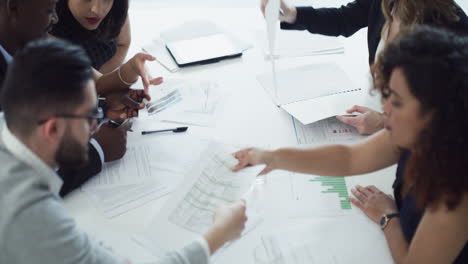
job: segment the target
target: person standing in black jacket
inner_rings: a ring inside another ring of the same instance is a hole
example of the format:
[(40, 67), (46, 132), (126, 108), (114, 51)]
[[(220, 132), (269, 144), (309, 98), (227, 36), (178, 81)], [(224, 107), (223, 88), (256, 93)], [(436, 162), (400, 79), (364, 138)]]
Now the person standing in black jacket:
[[(314, 8), (309, 6), (295, 7), (288, 6), (285, 2), (281, 0), (281, 7), (284, 13), (278, 17), (281, 22), (281, 28), (285, 30), (306, 30), (314, 34), (320, 34), (330, 36), (342, 36), (347, 37), (351, 36), (360, 29), (367, 27), (367, 39), (370, 65), (374, 64), (378, 52), (382, 51), (386, 44), (398, 35), (401, 28), (418, 24), (425, 24), (447, 28), (461, 34), (468, 34), (468, 17), (454, 0), (356, 0), (338, 8)], [(356, 112), (362, 114), (354, 117), (344, 116), (336, 117), (341, 121), (357, 128), (360, 134), (367, 135), (375, 133), (383, 128), (384, 116), (378, 112), (362, 106), (355, 106), (347, 111), (351, 114)], [(261, 9), (264, 14), (268, 0), (261, 0)]]
[[(13, 60), (12, 55), (33, 40), (46, 37), (51, 28), (57, 21), (57, 16), (55, 10), (56, 1), (42, 0), (21, 1), (17, 0), (0, 0), (0, 92), (9, 64)], [(120, 159), (126, 153), (126, 140), (127, 126), (122, 126), (117, 129), (105, 124), (94, 134), (89, 144), (89, 162), (87, 166), (79, 168), (67, 167), (61, 167), (58, 172), (64, 182), (60, 193), (62, 197), (80, 186), (89, 179), (101, 171), (104, 162)], [(120, 76), (116, 73), (103, 76), (97, 80), (97, 85), (101, 84), (101, 90), (108, 91), (114, 89), (115, 93), (109, 96), (114, 101), (108, 103), (107, 112), (115, 116), (125, 118), (137, 115), (138, 111), (142, 106), (138, 99), (143, 99), (142, 92), (136, 94), (139, 98), (135, 98), (135, 92), (127, 91), (126, 84), (119, 80), (122, 76), (131, 80), (136, 79), (144, 68), (144, 61), (150, 58), (137, 54), (138, 58), (124, 68)], [(148, 84), (153, 80), (147, 80)]]

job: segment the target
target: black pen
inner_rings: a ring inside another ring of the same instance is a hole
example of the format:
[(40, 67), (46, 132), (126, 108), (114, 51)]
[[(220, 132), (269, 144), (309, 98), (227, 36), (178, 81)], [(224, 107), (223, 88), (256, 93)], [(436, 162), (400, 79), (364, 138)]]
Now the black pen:
[(176, 133), (184, 132), (188, 130), (188, 127), (176, 127), (178, 128), (166, 129), (160, 130), (146, 131), (142, 131), (141, 134), (144, 135), (156, 133), (163, 132), (171, 132), (169, 131)]

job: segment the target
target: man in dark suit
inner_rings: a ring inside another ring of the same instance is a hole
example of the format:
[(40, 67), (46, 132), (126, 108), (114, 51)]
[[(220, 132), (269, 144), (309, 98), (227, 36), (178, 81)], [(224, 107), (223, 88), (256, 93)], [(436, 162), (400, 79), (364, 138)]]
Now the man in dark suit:
[[(27, 1), (13, 0), (0, 0), (0, 91), (8, 68), (8, 64), (13, 60), (12, 55), (30, 41), (40, 38), (46, 37), (51, 28), (58, 20), (55, 10), (56, 0), (31, 0)], [(87, 180), (101, 171), (104, 162), (120, 159), (126, 153), (126, 135), (128, 128), (126, 125), (115, 128), (105, 124), (94, 134), (89, 143), (89, 163), (84, 167), (79, 168), (67, 167), (61, 167), (58, 172), (63, 180), (63, 185), (59, 193), (63, 196), (80, 186)], [(128, 112), (128, 108), (122, 107), (123, 111)]]

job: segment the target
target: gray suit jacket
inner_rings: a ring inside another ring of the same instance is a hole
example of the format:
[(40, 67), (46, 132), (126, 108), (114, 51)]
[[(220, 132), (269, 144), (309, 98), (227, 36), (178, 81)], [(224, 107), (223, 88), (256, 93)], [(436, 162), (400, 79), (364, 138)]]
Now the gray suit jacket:
[[(11, 137), (4, 137), (3, 119), (0, 115), (0, 162), (1, 166), (0, 175), (0, 233), (0, 263), (10, 264), (23, 263), (34, 263), (61, 264), (65, 263), (82, 264), (105, 264), (124, 263), (110, 252), (83, 232), (78, 229), (74, 221), (69, 215), (58, 193), (62, 183), (61, 179), (49, 168), (43, 163), (27, 148)], [(179, 264), (198, 263), (203, 264), (209, 262), (204, 246), (201, 242), (195, 241), (179, 251), (170, 252), (166, 257), (157, 262), (163, 264)], [(12, 144), (5, 145), (5, 138), (14, 143), (15, 150), (11, 151)]]

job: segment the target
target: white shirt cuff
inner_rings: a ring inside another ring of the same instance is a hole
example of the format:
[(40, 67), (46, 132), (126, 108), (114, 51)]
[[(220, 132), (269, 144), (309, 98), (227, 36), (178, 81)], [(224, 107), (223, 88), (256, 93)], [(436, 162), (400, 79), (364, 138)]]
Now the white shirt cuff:
[(94, 138), (90, 138), (90, 141), (89, 141), (91, 145), (95, 148), (99, 155), (101, 162), (102, 166), (104, 164), (105, 158), (104, 153), (102, 148), (99, 144)]
[(200, 238), (196, 240), (199, 242), (202, 247), (205, 254), (207, 260), (208, 259), (209, 261), (210, 257), (210, 251), (208, 243), (205, 239), (206, 238), (200, 237)]

